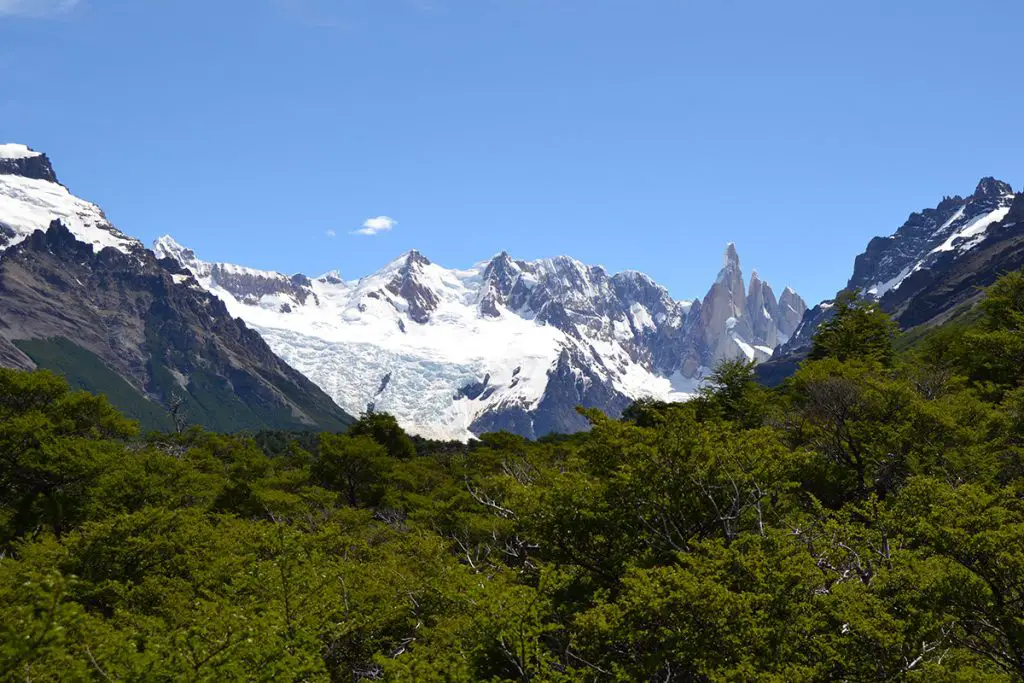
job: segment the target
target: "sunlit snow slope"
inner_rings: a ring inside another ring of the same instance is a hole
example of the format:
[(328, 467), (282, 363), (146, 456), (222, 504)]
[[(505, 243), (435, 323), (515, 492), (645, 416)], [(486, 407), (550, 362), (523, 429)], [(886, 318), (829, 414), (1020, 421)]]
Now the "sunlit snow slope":
[[(503, 253), (466, 270), (444, 269), (413, 250), (372, 275), (346, 283), (335, 272), (313, 279), (202, 261), (168, 236), (153, 245), (158, 256), (174, 258), (194, 273), (202, 285), (225, 301), (230, 311), (258, 330), (276, 353), (330, 394), (347, 411), (358, 414), (369, 406), (394, 414), (409, 431), (440, 439), (466, 439), (477, 433), (505, 429), (531, 437), (586, 428), (575, 406), (595, 407), (615, 415), (639, 397), (679, 401), (692, 395), (710, 364), (722, 357), (764, 358), (791, 333), (803, 312), (803, 302), (788, 290), (782, 306), (756, 275), (746, 293), (734, 248), (730, 244), (722, 277), (703, 302), (676, 301), (646, 276), (635, 272), (613, 274), (566, 257), (530, 262), (518, 261)], [(758, 326), (748, 320), (747, 299), (757, 304)], [(721, 327), (709, 334), (708, 325)]]
[(141, 243), (123, 234), (110, 224), (99, 207), (73, 195), (58, 181), (46, 156), (20, 144), (0, 144), (0, 248), (5, 248), (22, 241), (36, 230), (46, 230), (53, 220), (60, 220), (79, 240), (93, 245), (97, 250), (109, 246), (125, 252), (143, 248)]

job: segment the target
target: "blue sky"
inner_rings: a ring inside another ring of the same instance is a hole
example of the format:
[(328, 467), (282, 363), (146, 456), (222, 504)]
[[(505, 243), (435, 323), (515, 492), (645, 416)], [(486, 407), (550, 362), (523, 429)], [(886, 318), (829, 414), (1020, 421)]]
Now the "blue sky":
[[(102, 205), (115, 225), (147, 241), (168, 232), (206, 258), (311, 275), (337, 268), (350, 279), (371, 272), (406, 249), (417, 248), (442, 265), (463, 267), (503, 250), (528, 259), (565, 253), (590, 263), (646, 271), (679, 298), (702, 296), (716, 275), (726, 240), (736, 241), (746, 271), (755, 268), (778, 289), (789, 284), (814, 302), (842, 287), (870, 236), (893, 232), (913, 210), (935, 205), (944, 194), (969, 194), (983, 174), (1024, 185), (1020, 34), (1024, 13), (1021, 0), (777, 0), (0, 0), (0, 137), (46, 151), (71, 190)], [(378, 216), (398, 221), (393, 229), (351, 234)]]

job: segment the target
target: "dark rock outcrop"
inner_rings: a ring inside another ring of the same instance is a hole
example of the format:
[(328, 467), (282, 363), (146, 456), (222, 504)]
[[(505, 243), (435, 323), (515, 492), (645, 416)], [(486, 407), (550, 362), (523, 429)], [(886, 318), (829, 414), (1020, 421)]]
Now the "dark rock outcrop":
[(6, 158), (0, 157), (0, 174), (16, 175), (28, 178), (42, 180), (55, 183), (59, 182), (49, 159), (45, 154), (38, 153), (32, 156), (26, 156), (18, 158)]
[[(855, 258), (854, 271), (845, 289), (859, 291), (861, 295), (878, 301), (882, 309), (893, 316), (903, 329), (940, 323), (955, 310), (980, 299), (983, 287), (990, 285), (1001, 275), (1024, 265), (1024, 194), (1014, 195), (1010, 184), (988, 177), (982, 179), (970, 197), (946, 197), (934, 208), (915, 213), (891, 236), (872, 238), (865, 252)], [(767, 385), (775, 385), (793, 373), (812, 348), (814, 334), (819, 326), (831, 317), (833, 300), (827, 300), (808, 310), (790, 340), (777, 348), (771, 360), (757, 368), (758, 378)], [(1005, 213), (1003, 219), (986, 224)]]
[(63, 224), (55, 221), (46, 232), (37, 231), (28, 239), (2, 253), (0, 265), (0, 362), (13, 366), (26, 365), (10, 348), (44, 344), (46, 340), (65, 339), (90, 358), (95, 358), (137, 391), (139, 398), (167, 404), (173, 396), (183, 399), (188, 420), (221, 431), (268, 428), (293, 429), (342, 429), (351, 420), (322, 390), (278, 358), (257, 333), (229, 315), (223, 303), (199, 287), (180, 267), (144, 249), (128, 254), (109, 247), (95, 253), (92, 246), (79, 241)]

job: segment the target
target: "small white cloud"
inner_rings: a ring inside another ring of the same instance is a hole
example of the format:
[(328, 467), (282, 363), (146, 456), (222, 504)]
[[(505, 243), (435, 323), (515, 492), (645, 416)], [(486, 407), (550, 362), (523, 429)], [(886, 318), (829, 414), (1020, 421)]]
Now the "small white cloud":
[(378, 217), (367, 219), (363, 224), (361, 229), (353, 231), (353, 234), (371, 236), (375, 235), (381, 232), (386, 232), (392, 230), (399, 222), (387, 216), (378, 216)]
[(66, 14), (80, 4), (82, 0), (0, 0), (0, 17), (19, 17), (41, 19), (52, 18)]
[(332, 238), (336, 237), (336, 231), (332, 229), (328, 229), (325, 233), (327, 237)]

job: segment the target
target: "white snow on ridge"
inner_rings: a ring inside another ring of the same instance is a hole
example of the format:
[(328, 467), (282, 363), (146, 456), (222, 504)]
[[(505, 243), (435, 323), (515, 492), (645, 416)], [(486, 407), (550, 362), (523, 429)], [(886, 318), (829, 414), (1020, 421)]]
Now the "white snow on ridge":
[(25, 145), (14, 143), (7, 143), (5, 144), (0, 144), (0, 159), (14, 160), (37, 157), (43, 154), (32, 150)]
[(962, 252), (970, 250), (980, 242), (988, 228), (1002, 220), (1008, 215), (1010, 207), (1003, 207), (978, 217), (952, 234), (944, 243), (933, 249), (931, 253), (950, 251), (957, 249)]
[(0, 174), (0, 221), (13, 229), (15, 235), (6, 246), (10, 246), (24, 240), (36, 230), (46, 230), (54, 219), (58, 219), (80, 240), (92, 245), (97, 251), (105, 247), (112, 247), (127, 253), (142, 246), (140, 242), (123, 234), (111, 225), (98, 206), (74, 196), (63, 186), (56, 183), (14, 175)]
[[(898, 289), (907, 278), (915, 272), (928, 267), (943, 253), (954, 251), (964, 253), (974, 248), (984, 241), (987, 230), (993, 225), (1005, 219), (1009, 212), (1009, 206), (1005, 206), (981, 215), (954, 230), (943, 242), (917, 261), (909, 265), (893, 278), (887, 281), (877, 283), (868, 289), (866, 293), (876, 298), (880, 298), (890, 291)], [(965, 208), (961, 208), (935, 232), (942, 233), (964, 218)]]
[[(493, 286), (483, 278), (490, 259), (467, 269), (446, 269), (409, 251), (374, 273), (355, 281), (344, 282), (334, 273), (312, 279), (307, 289), (273, 288), (272, 281), (292, 279), (280, 274), (200, 261), (194, 253), (165, 236), (153, 246), (158, 255), (175, 257), (195, 274), (203, 287), (224, 301), (231, 315), (240, 318), (259, 332), (276, 354), (323, 389), (349, 414), (360, 414), (370, 405), (393, 414), (408, 431), (430, 438), (467, 440), (473, 436), (468, 427), (484, 413), (505, 408), (535, 409), (545, 393), (550, 375), (564, 350), (572, 350), (587, 359), (591, 369), (625, 396), (685, 401), (695, 393), (702, 379), (658, 376), (626, 351), (636, 335), (657, 327), (651, 313), (640, 303), (631, 303), (625, 320), (603, 318), (577, 340), (554, 325), (539, 324), (528, 307), (513, 312), (498, 301), (495, 315), (482, 315), (480, 302)], [(601, 295), (600, 287), (607, 287), (607, 273), (564, 257), (530, 263), (535, 275), (514, 264), (523, 285), (538, 284), (537, 276), (562, 276), (549, 286), (564, 287), (567, 300)], [(412, 278), (415, 291), (427, 292), (436, 300), (425, 322), (417, 323), (408, 318), (412, 303), (394, 292), (402, 278)], [(217, 275), (230, 272), (262, 277), (274, 292), (252, 297), (248, 288), (238, 289)]]
[(906, 268), (893, 278), (885, 282), (876, 283), (875, 285), (868, 289), (866, 293), (879, 299), (890, 290), (897, 289), (910, 274), (920, 268), (922, 263), (920, 261)]
[[(491, 318), (478, 316), (468, 283), (478, 277), (477, 270), (451, 271), (432, 264), (423, 266), (421, 274), (440, 301), (424, 325), (408, 321), (401, 299), (384, 300), (386, 288), (405, 263), (405, 257), (356, 282), (334, 284), (321, 277), (311, 281), (318, 305), (311, 296), (303, 306), (291, 300), (292, 313), (282, 312), (281, 299), (263, 296), (258, 306), (242, 302), (208, 275), (200, 278), (202, 285), (224, 301), (231, 315), (241, 318), (258, 331), (278, 355), (325, 390), (347, 412), (358, 415), (372, 402), (377, 409), (390, 412), (412, 432), (433, 438), (466, 440), (472, 436), (467, 427), (486, 409), (505, 402), (531, 409), (541, 398), (547, 383), (547, 373), (557, 360), (563, 332), (513, 315)], [(489, 375), (487, 389), (492, 389), (486, 402), (454, 397), (461, 387), (482, 382)]]
[(656, 329), (656, 326), (647, 309), (638, 302), (634, 302), (630, 308), (630, 313), (632, 317), (634, 326), (639, 330)]

